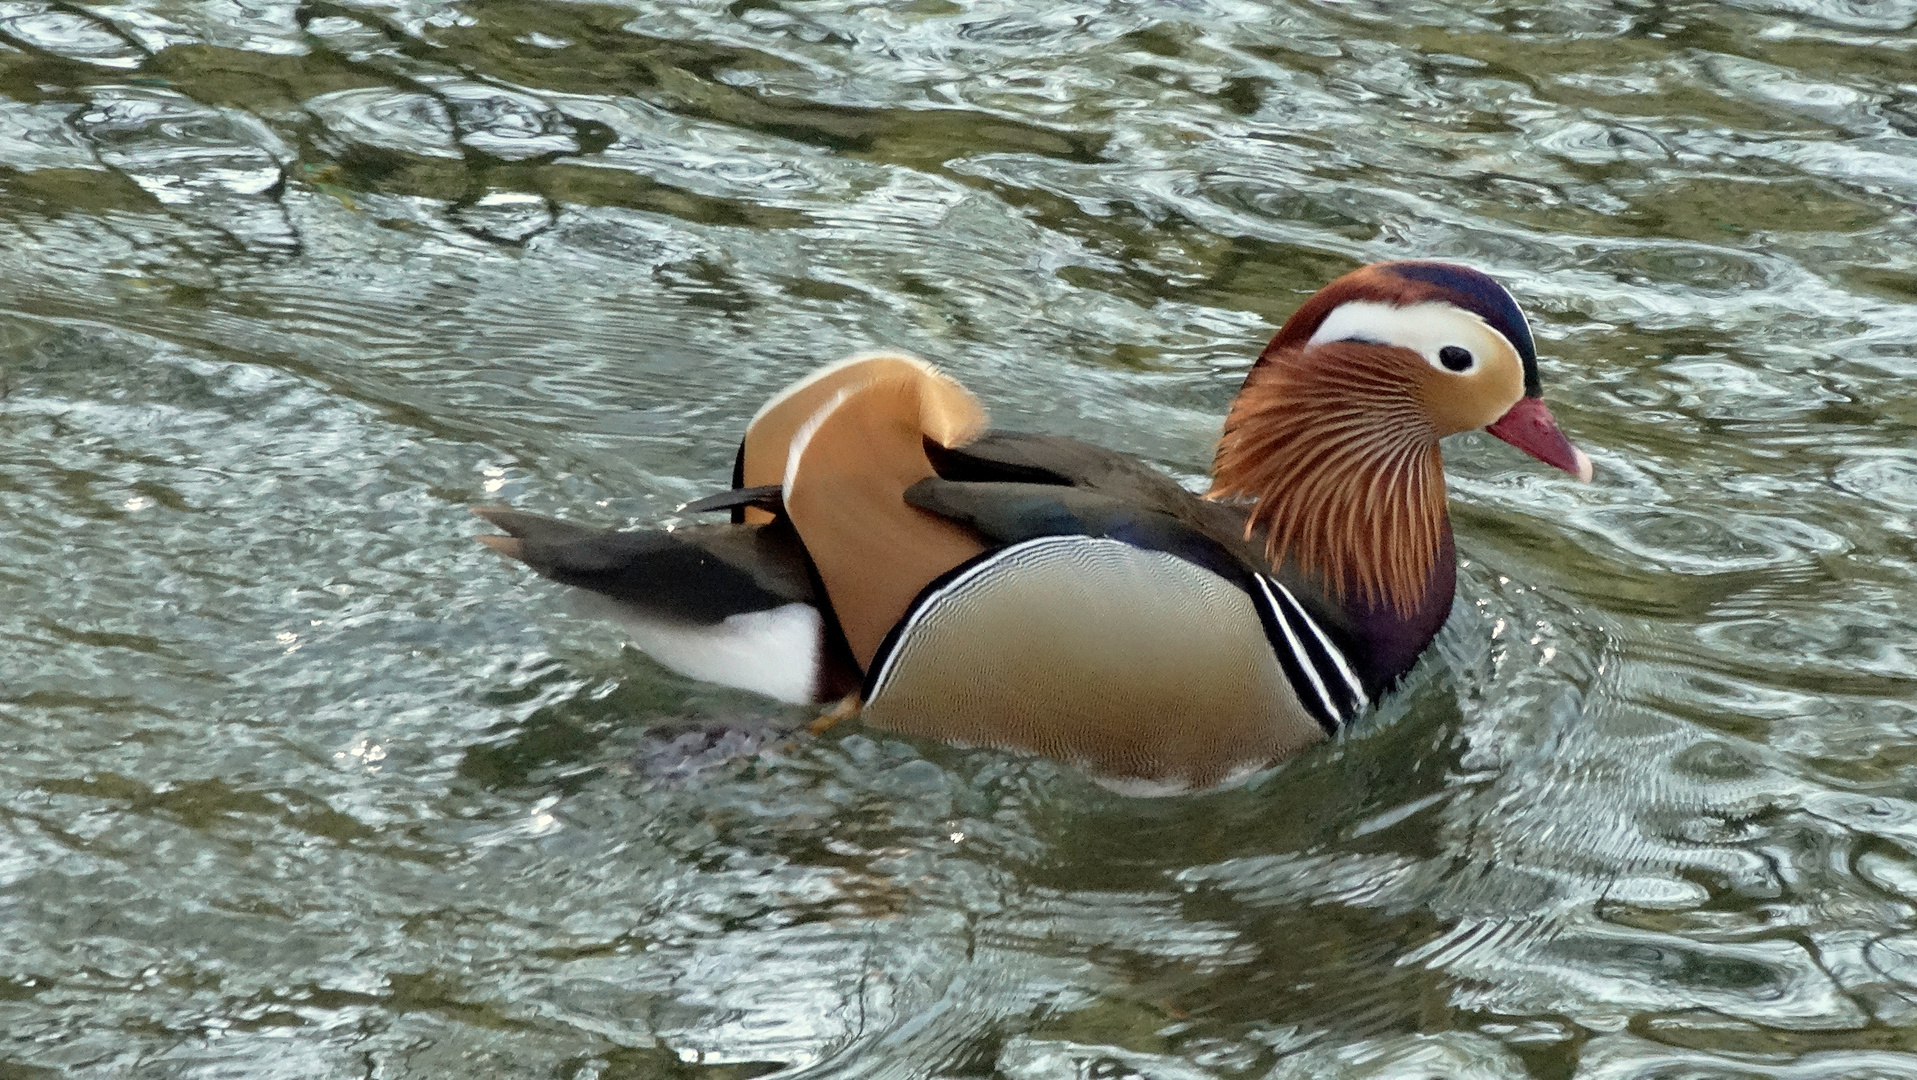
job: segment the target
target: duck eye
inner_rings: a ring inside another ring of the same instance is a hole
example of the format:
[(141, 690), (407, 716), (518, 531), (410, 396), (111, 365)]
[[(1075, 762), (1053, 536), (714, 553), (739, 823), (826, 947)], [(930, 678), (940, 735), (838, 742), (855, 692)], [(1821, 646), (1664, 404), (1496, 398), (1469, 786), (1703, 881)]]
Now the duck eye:
[(1438, 358), (1445, 368), (1454, 372), (1463, 372), (1471, 368), (1473, 364), (1473, 356), (1467, 349), (1454, 345), (1446, 345), (1439, 351)]

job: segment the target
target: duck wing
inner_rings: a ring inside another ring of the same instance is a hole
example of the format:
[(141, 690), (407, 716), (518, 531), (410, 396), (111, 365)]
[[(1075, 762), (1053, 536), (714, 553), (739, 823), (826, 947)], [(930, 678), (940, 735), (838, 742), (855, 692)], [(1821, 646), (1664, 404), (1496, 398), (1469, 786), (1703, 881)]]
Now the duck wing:
[(974, 483), (1007, 482), (1060, 486), (1100, 494), (1136, 510), (1166, 515), (1207, 537), (1255, 569), (1265, 570), (1263, 530), (1248, 533), (1246, 508), (1236, 503), (1205, 499), (1187, 490), (1162, 470), (1141, 458), (1067, 437), (994, 430), (954, 449), (928, 444), (926, 451), (941, 479)]
[(1098, 489), (1039, 482), (964, 481), (935, 477), (918, 481), (904, 491), (904, 500), (911, 505), (967, 526), (1002, 546), (1046, 536), (1084, 536), (1120, 540), (1141, 548), (1174, 554), (1254, 592), (1253, 577), (1263, 568), (1238, 544), (1224, 543), (1189, 520), (1191, 508), (1184, 503), (1200, 501), (1171, 485), (1183, 499), (1167, 499), (1161, 508)]
[(1068, 486), (1099, 490), (1153, 506), (1192, 497), (1165, 473), (1140, 458), (1068, 437), (992, 429), (961, 445), (948, 448), (931, 442), (925, 450), (939, 476), (958, 481), (1008, 481)]
[(697, 526), (671, 530), (621, 531), (595, 528), (504, 508), (476, 507), (473, 512), (510, 535), (480, 537), (482, 542), (548, 578), (636, 606), (654, 616), (696, 622), (714, 622), (735, 614), (759, 611), (789, 603), (816, 603), (803, 547), (790, 527), (776, 524), (761, 527)]

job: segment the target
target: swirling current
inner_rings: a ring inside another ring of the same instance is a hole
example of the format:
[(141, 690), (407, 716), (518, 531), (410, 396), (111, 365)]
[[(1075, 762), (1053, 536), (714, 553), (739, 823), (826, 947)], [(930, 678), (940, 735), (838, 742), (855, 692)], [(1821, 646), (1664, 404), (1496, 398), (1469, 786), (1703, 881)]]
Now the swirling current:
[[(0, 5), (0, 1077), (694, 1077), (1603, 1078), (1917, 1078), (1917, 128), (1917, 4), (1907, 0), (889, 0), (8, 0)], [(1463, 260), (1500, 276), (1532, 315), (1552, 408), (1599, 470), (1585, 487), (1476, 434), (1448, 448), (1461, 597), (1432, 657), (1360, 730), (1229, 794), (1158, 801), (1122, 799), (1051, 763), (913, 743), (845, 725), (818, 739), (785, 735), (808, 715), (673, 676), (476, 543), (467, 504), (501, 502), (603, 524), (655, 525), (728, 480), (736, 434), (766, 396), (815, 365), (882, 344), (930, 356), (978, 391), (1002, 426), (1067, 433), (1143, 455), (1195, 484), (1236, 384), (1272, 328), (1320, 283), (1369, 260), (1405, 256)]]

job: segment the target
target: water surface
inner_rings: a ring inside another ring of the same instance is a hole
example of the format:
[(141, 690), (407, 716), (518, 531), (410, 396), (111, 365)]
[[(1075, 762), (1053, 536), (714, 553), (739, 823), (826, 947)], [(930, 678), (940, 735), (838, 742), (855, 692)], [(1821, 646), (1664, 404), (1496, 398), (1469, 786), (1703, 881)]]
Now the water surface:
[[(7, 0), (0, 27), (0, 1077), (890, 1077), (1917, 1078), (1917, 44), (1917, 2), (1318, 2), (707, 2)], [(1478, 435), (1448, 449), (1463, 574), (1456, 614), (1427, 665), (1358, 733), (1233, 794), (1156, 802), (1119, 799), (1054, 765), (840, 730), (685, 775), (654, 776), (658, 731), (713, 724), (773, 731), (805, 715), (674, 677), (472, 542), (474, 501), (649, 526), (728, 479), (735, 434), (765, 396), (814, 365), (878, 344), (920, 351), (974, 386), (1002, 426), (1065, 432), (1137, 453), (1195, 481), (1236, 383), (1272, 328), (1320, 283), (1367, 260), (1409, 256), (1467, 260), (1502, 277), (1533, 315), (1554, 410), (1600, 471), (1586, 488)]]

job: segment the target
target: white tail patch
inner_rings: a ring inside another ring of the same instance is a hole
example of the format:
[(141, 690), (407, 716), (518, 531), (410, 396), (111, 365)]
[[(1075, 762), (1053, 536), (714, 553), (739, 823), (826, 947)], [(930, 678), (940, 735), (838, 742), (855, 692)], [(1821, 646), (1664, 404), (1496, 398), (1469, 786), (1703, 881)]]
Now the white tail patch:
[(594, 613), (611, 617), (626, 630), (636, 646), (662, 665), (689, 678), (754, 692), (788, 703), (803, 704), (816, 702), (823, 642), (823, 621), (816, 607), (796, 602), (765, 610), (731, 615), (717, 623), (697, 624), (652, 618), (610, 599), (589, 594), (581, 599), (597, 608)]

